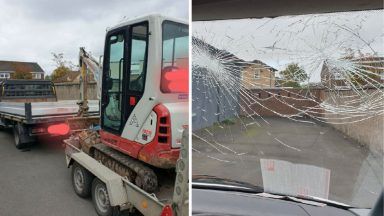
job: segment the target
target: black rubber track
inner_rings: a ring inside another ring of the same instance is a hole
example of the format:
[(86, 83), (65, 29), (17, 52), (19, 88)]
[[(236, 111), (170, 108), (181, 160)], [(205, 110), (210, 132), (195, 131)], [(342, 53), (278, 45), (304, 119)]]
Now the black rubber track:
[[(136, 174), (135, 181), (132, 183), (137, 183), (139, 177), (140, 179), (141, 185), (138, 185), (144, 190), (150, 193), (154, 193), (158, 186), (158, 182), (157, 177), (155, 173), (152, 169), (142, 162), (138, 160), (131, 157), (103, 144), (96, 144), (92, 146), (97, 151), (103, 154), (110, 160), (113, 160), (118, 163), (128, 168)], [(107, 165), (109, 164), (104, 164), (102, 160), (102, 164), (112, 169), (114, 168)], [(132, 176), (127, 178), (132, 181)]]

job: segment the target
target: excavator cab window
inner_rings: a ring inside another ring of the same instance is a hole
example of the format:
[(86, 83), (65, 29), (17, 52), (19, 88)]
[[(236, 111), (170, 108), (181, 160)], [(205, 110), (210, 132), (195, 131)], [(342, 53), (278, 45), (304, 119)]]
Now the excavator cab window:
[(146, 50), (147, 42), (147, 25), (138, 25), (133, 27), (132, 26), (131, 47), (131, 61), (130, 68), (129, 89), (130, 91), (143, 92), (144, 90), (144, 84), (146, 65), (146, 56), (147, 48)]
[(162, 93), (188, 93), (188, 65), (189, 60), (188, 55), (189, 40), (188, 33), (188, 25), (173, 22), (169, 21), (164, 21), (162, 27), (163, 25), (162, 41), (163, 39), (162, 48), (162, 65), (161, 88)]

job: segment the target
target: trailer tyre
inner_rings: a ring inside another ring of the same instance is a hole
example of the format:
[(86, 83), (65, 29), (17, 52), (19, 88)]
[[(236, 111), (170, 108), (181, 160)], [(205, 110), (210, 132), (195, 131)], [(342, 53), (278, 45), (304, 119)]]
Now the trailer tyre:
[(79, 196), (85, 198), (90, 196), (91, 194), (91, 190), (93, 177), (91, 173), (83, 167), (77, 163), (75, 162), (72, 167), (72, 182), (75, 193)]
[(92, 183), (92, 200), (96, 211), (99, 216), (115, 216), (119, 215), (119, 211), (118, 207), (113, 207), (111, 206), (109, 201), (109, 197), (106, 185), (102, 181), (95, 177)]

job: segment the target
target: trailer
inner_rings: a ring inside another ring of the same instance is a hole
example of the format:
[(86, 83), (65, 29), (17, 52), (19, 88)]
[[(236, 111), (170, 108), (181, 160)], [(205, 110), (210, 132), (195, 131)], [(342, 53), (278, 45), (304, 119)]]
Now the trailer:
[[(189, 170), (188, 137), (188, 131), (184, 130), (183, 134), (180, 154), (175, 171), (176, 174), (174, 179), (164, 179), (165, 183), (160, 181), (160, 186), (155, 193), (150, 194), (137, 186), (124, 177), (116, 173), (99, 161), (82, 149), (87, 147), (80, 143), (81, 136), (73, 136), (64, 141), (66, 147), (65, 148), (66, 161), (68, 168), (72, 166), (72, 182), (75, 193), (81, 197), (87, 197), (92, 196), (92, 201), (98, 215), (104, 216), (117, 215), (122, 211), (129, 212), (137, 211), (146, 216), (157, 216), (188, 215), (189, 205), (188, 196), (189, 198), (188, 177)], [(97, 146), (97, 143), (92, 144)]]
[[(57, 101), (56, 92), (54, 85), (51, 81), (43, 80), (5, 80), (0, 82), (0, 126), (12, 128), (13, 130), (16, 148), (22, 148), (35, 141), (37, 136), (46, 135), (52, 135), (57, 136), (62, 135), (66, 135), (71, 131), (75, 131), (84, 128), (84, 126), (76, 127), (75, 122), (83, 122), (78, 116), (79, 105), (76, 100), (69, 100)], [(99, 104), (98, 100), (91, 100), (88, 105), (89, 109), (87, 118), (87, 122), (98, 122), (99, 117)], [(73, 123), (71, 128), (68, 122)]]
[(87, 85), (87, 73), (92, 72), (98, 83), (100, 100), (100, 121), (97, 127), (77, 133), (65, 140), (67, 165), (72, 167), (72, 181), (75, 192), (81, 197), (91, 196), (98, 215), (105, 216), (115, 215), (121, 211), (131, 211), (135, 209), (145, 215), (188, 215), (188, 136), (182, 134), (188, 127), (188, 59), (188, 22), (165, 16), (154, 14), (126, 20), (111, 28), (107, 28), (103, 60), (103, 64), (97, 62), (84, 48), (80, 48), (79, 57), (79, 65), (81, 69), (81, 100), (79, 111), (80, 116), (89, 115), (90, 104), (86, 97)]

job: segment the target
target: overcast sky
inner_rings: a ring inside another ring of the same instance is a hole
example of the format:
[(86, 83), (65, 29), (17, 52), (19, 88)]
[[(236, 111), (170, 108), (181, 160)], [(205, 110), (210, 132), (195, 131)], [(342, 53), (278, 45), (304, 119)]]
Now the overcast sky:
[(106, 28), (115, 25), (125, 17), (129, 18), (132, 17), (150, 13), (160, 13), (169, 16), (188, 19), (188, 0), (182, 0), (108, 0), (63, 0), (59, 1), (49, 0), (0, 0), (0, 60), (9, 60), (38, 62), (47, 73), (51, 73), (54, 68), (54, 64), (51, 53), (64, 53), (65, 58), (77, 64), (79, 47), (86, 47), (86, 51), (91, 51), (94, 56), (102, 55), (105, 32)]
[(355, 51), (359, 50), (366, 54), (373, 54), (374, 52), (378, 55), (383, 56), (384, 52), (384, 15), (383, 10), (376, 10), (374, 11), (366, 11), (303, 15), (299, 16), (286, 16), (275, 18), (229, 20), (198, 22), (193, 22), (193, 35), (202, 39), (220, 49), (224, 49), (247, 61), (257, 60), (261, 60), (279, 70), (284, 69), (288, 63), (299, 63), (311, 76), (311, 80), (316, 82), (320, 80), (320, 73), (322, 64), (325, 59), (337, 59), (344, 56), (347, 49), (351, 49)]

